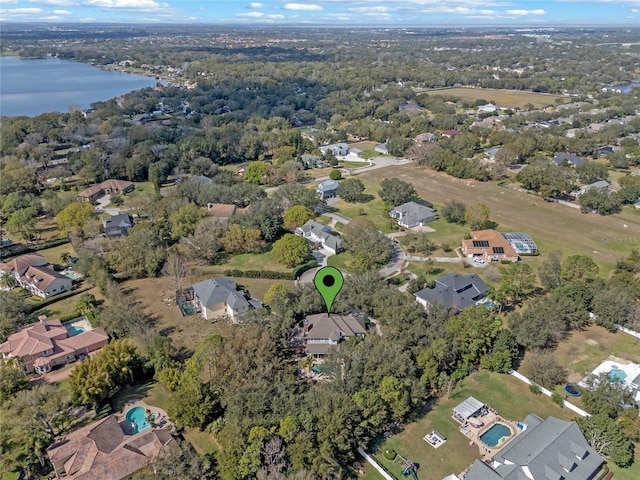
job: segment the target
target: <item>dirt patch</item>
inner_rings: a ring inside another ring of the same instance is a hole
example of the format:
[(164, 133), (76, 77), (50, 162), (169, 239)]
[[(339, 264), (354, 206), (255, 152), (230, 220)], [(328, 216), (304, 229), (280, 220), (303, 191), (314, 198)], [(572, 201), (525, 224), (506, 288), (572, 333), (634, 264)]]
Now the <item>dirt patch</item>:
[(589, 338), (585, 340), (585, 343), (592, 346), (599, 346), (599, 344), (596, 340)]

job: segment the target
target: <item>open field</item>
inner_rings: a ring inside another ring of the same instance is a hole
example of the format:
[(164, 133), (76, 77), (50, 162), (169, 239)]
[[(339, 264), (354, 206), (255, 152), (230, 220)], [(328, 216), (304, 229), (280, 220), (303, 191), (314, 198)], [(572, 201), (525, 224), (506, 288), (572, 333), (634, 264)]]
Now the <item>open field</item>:
[[(398, 461), (393, 464), (382, 457), (382, 451), (386, 448), (392, 448), (400, 455), (420, 465), (417, 475), (419, 479), (430, 479), (439, 480), (451, 473), (458, 474), (464, 470), (477, 458), (481, 458), (478, 446), (470, 446), (468, 438), (458, 431), (458, 424), (451, 417), (451, 409), (470, 395), (494, 408), (506, 419), (520, 421), (530, 413), (535, 413), (543, 418), (551, 415), (566, 420), (572, 420), (575, 414), (554, 404), (548, 397), (531, 395), (527, 385), (510, 376), (481, 371), (472, 375), (461, 382), (450, 399), (442, 398), (425, 406), (423, 415), (416, 421), (410, 424), (400, 433), (383, 442), (375, 455), (375, 459), (398, 478), (402, 478), (400, 465)], [(438, 449), (434, 449), (421, 438), (431, 430), (437, 430), (445, 435), (447, 442)]]
[[(358, 175), (358, 179), (362, 180), (365, 187), (364, 193), (374, 197), (370, 201), (361, 203), (349, 203), (339, 199), (332, 207), (338, 210), (340, 214), (352, 219), (363, 214), (376, 225), (378, 229), (385, 233), (390, 233), (397, 230), (391, 226), (395, 224), (389, 216), (387, 207), (377, 193), (379, 189), (379, 181), (385, 178), (390, 178), (389, 175), (380, 174), (375, 180), (369, 179), (368, 173)], [(388, 171), (388, 169), (382, 169), (377, 172)]]
[(75, 313), (75, 307), (82, 296), (86, 294), (93, 294), (98, 301), (99, 302), (105, 300), (98, 287), (94, 287), (89, 290), (81, 292), (77, 294), (63, 299), (48, 305), (41, 309), (36, 311), (34, 315), (41, 315), (45, 314), (50, 318), (60, 318)]
[(35, 254), (45, 257), (49, 263), (54, 264), (58, 264), (62, 265), (63, 263), (60, 257), (62, 253), (67, 252), (72, 256), (78, 256), (72, 244), (70, 243), (65, 244), (50, 248), (37, 251)]
[(471, 102), (481, 99), (493, 103), (499, 107), (514, 108), (524, 108), (526, 104), (531, 104), (535, 107), (547, 106), (556, 104), (556, 100), (562, 100), (562, 103), (567, 103), (568, 99), (560, 95), (555, 95), (523, 91), (495, 89), (467, 88), (455, 87), (451, 88), (430, 89), (420, 92), (419, 94), (439, 95), (445, 97)]
[(535, 265), (544, 259), (545, 253), (555, 250), (563, 251), (565, 255), (576, 254), (590, 255), (603, 271), (609, 272), (621, 256), (627, 255), (634, 249), (640, 247), (640, 236), (635, 229), (626, 224), (623, 216), (604, 216), (593, 214), (583, 214), (578, 210), (554, 203), (550, 204), (535, 196), (500, 187), (494, 183), (457, 179), (445, 174), (410, 164), (362, 173), (359, 178), (378, 184), (384, 178), (397, 177), (412, 184), (421, 198), (443, 204), (451, 200), (457, 200), (467, 204), (474, 202), (482, 202), (491, 209), (491, 219), (499, 224), (501, 230), (520, 231), (529, 233), (536, 242), (541, 252), (541, 257), (526, 257), (526, 261)]
[[(122, 286), (132, 301), (140, 301), (144, 311), (155, 323), (155, 328), (164, 335), (169, 335), (178, 349), (182, 348), (191, 351), (208, 335), (219, 330), (218, 323), (206, 320), (199, 315), (192, 315), (183, 317), (175, 302), (175, 292), (168, 277), (124, 281)], [(256, 279), (248, 278), (234, 278), (235, 282), (249, 290), (254, 297), (262, 299), (269, 286), (277, 282), (292, 290), (294, 282), (286, 280)], [(183, 284), (188, 286), (194, 283), (217, 275), (211, 274), (193, 274)]]

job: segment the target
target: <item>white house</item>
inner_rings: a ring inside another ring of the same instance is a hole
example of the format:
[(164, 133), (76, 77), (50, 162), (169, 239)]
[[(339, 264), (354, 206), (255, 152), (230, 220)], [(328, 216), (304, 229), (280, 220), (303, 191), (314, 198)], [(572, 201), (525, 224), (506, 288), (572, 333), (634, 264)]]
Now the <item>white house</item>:
[(41, 256), (33, 254), (27, 254), (18, 257), (5, 264), (0, 264), (0, 271), (6, 272), (14, 276), (17, 285), (42, 298), (47, 298), (70, 290), (72, 283), (71, 279), (53, 270), (53, 268), (45, 258)]
[(216, 277), (192, 285), (195, 300), (199, 306), (202, 316), (208, 320), (226, 316), (235, 321), (238, 316), (248, 312), (250, 308), (261, 308), (262, 304), (243, 291), (238, 289), (235, 283), (229, 277)]
[(330, 229), (326, 226), (313, 220), (310, 220), (302, 226), (295, 229), (295, 234), (304, 237), (309, 242), (315, 245), (319, 245), (328, 250), (333, 254), (339, 253), (342, 249), (342, 242), (340, 238), (332, 234)]

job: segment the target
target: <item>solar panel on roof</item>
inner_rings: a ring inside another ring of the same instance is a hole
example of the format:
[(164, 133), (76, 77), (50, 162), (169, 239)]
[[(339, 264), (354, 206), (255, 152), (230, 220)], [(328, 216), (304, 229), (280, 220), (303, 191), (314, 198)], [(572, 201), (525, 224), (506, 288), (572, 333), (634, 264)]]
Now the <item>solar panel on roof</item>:
[(473, 247), (480, 248), (485, 248), (489, 247), (489, 241), (485, 240), (474, 240), (472, 241)]
[(502, 247), (493, 247), (493, 253), (496, 254), (504, 254), (504, 248)]

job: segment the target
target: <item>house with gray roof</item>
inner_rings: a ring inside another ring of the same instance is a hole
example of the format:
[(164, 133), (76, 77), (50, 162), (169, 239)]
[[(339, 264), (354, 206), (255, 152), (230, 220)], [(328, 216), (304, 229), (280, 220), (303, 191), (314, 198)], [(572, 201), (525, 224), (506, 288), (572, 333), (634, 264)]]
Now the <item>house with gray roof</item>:
[(330, 151), (337, 157), (349, 155), (350, 151), (349, 145), (345, 143), (338, 143), (334, 144), (320, 146), (319, 149), (323, 155)]
[(594, 180), (594, 181), (580, 188), (576, 193), (577, 196), (580, 196), (584, 194), (593, 189), (599, 189), (606, 188), (608, 189), (611, 185), (611, 183), (605, 180)]
[(424, 200), (418, 200), (409, 202), (394, 208), (390, 212), (390, 216), (397, 220), (398, 225), (405, 228), (412, 228), (420, 226), (437, 219), (437, 215), (432, 204)]
[(336, 191), (339, 185), (338, 181), (332, 180), (326, 180), (318, 185), (317, 191), (321, 200), (325, 200), (329, 198), (337, 197)]
[(427, 309), (434, 303), (443, 305), (457, 313), (458, 313), (469, 307), (479, 304), (486, 296), (489, 289), (483, 280), (476, 274), (466, 275), (448, 274), (436, 279), (434, 288), (426, 288), (414, 293), (417, 302)]
[(581, 165), (587, 161), (587, 159), (579, 156), (575, 154), (570, 154), (561, 152), (556, 154), (553, 158), (553, 162), (557, 164), (557, 165), (561, 165), (565, 162), (572, 166), (577, 166)]
[(486, 149), (485, 148), (484, 153), (488, 156), (490, 161), (495, 163), (496, 155), (500, 152), (501, 148), (499, 147), (491, 147), (493, 148)]
[(342, 240), (337, 236), (332, 234), (331, 229), (327, 226), (313, 220), (310, 220), (302, 226), (295, 229), (295, 234), (304, 237), (314, 248), (324, 248), (336, 254), (343, 250)]
[(192, 285), (194, 300), (198, 306), (201, 313), (204, 318), (209, 320), (221, 317), (229, 317), (232, 321), (236, 321), (239, 315), (246, 313), (252, 308), (262, 308), (261, 302), (253, 299), (249, 293), (239, 289), (235, 283), (228, 277), (216, 277)]
[(134, 226), (134, 222), (133, 217), (129, 214), (124, 213), (124, 214), (113, 215), (108, 219), (102, 218), (102, 220), (105, 237), (112, 238), (127, 236), (129, 229)]
[(576, 422), (567, 422), (551, 416), (544, 420), (536, 415), (530, 413), (523, 422), (525, 429), (495, 454), (490, 464), (477, 460), (471, 466), (466, 475), (466, 480), (590, 480), (595, 479), (605, 459), (588, 444)]
[(321, 313), (319, 314), (309, 315), (304, 319), (303, 329), (304, 341), (306, 348), (306, 353), (315, 357), (320, 357), (326, 354), (330, 348), (338, 344), (343, 340), (353, 337), (363, 337), (366, 333), (366, 328), (362, 319), (358, 316), (351, 314), (345, 316), (333, 314)]

